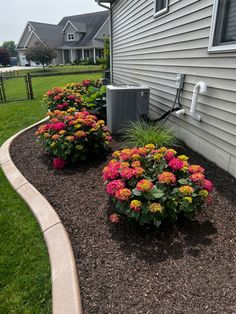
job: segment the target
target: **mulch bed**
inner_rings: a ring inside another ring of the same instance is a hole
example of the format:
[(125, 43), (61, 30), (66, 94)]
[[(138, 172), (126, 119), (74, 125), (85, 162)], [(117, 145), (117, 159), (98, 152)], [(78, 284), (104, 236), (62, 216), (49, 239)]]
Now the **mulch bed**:
[(159, 230), (147, 229), (125, 223), (116, 225), (112, 224), (108, 221), (108, 215), (112, 211), (105, 193), (101, 173), (106, 161), (92, 161), (59, 171), (52, 170), (51, 161), (40, 144), (35, 142), (34, 129), (19, 136), (13, 143), (11, 150), (11, 155), (16, 165), (23, 174), (48, 200), (58, 213), (69, 235), (73, 248), (78, 268), (83, 308), (85, 314), (123, 314), (196, 313), (236, 313), (236, 192), (236, 180), (231, 176), (201, 156), (185, 147), (180, 150), (191, 157), (190, 163), (198, 163), (207, 169), (207, 177), (214, 182), (213, 205), (203, 212), (193, 221), (181, 221), (175, 226), (164, 226)]

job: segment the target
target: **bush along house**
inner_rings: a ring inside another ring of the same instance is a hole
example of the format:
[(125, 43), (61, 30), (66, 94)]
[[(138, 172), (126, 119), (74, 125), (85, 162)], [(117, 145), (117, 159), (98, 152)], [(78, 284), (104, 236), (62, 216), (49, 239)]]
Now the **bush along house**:
[(175, 98), (177, 87), (181, 89), (180, 98), (181, 110), (171, 114), (168, 122), (174, 129), (178, 138), (184, 141), (187, 145), (236, 177), (236, 22), (236, 2), (232, 0), (225, 1), (221, 0), (154, 0), (114, 0), (108, 1), (95, 0), (98, 4), (104, 7), (109, 7), (110, 11), (112, 60), (111, 65), (112, 83), (117, 84), (143, 84), (150, 87), (150, 95), (149, 116), (155, 119), (171, 108)]
[(59, 64), (67, 64), (85, 60), (90, 60), (90, 62), (95, 64), (96, 60), (103, 57), (104, 42), (104, 38), (109, 36), (109, 15), (108, 11), (102, 11), (100, 12), (90, 13), (78, 15), (63, 17), (61, 21), (56, 25), (36, 22), (28, 22), (18, 43), (17, 49), (19, 56), (20, 64), (23, 65), (28, 64), (24, 52), (27, 48), (32, 46), (35, 42), (39, 42), (48, 47), (53, 48), (57, 56), (53, 61), (54, 65)]

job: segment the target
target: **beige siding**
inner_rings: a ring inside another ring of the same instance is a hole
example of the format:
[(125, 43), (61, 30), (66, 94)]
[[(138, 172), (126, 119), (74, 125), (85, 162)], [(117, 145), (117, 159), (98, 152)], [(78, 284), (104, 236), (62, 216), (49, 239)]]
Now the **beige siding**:
[[(230, 172), (232, 167), (231, 160), (235, 165), (236, 147), (236, 53), (226, 53), (208, 54), (209, 37), (213, 6), (213, 0), (196, 1), (182, 0), (169, 0), (169, 12), (154, 19), (154, 0), (118, 0), (112, 5), (113, 45), (113, 82), (118, 83), (138, 83), (147, 85), (151, 88), (150, 107), (150, 114), (154, 116), (162, 113), (171, 107), (176, 93), (175, 82), (177, 72), (186, 74), (184, 89), (181, 95), (181, 101), (188, 114), (190, 107), (194, 85), (200, 80), (205, 81), (208, 87), (207, 93), (199, 96), (198, 111), (202, 116), (202, 122), (195, 121), (188, 115), (178, 118), (173, 115), (170, 120), (180, 138)], [(193, 139), (196, 143), (191, 143), (186, 136)], [(218, 153), (222, 158), (213, 157)], [(207, 146), (211, 151), (210, 158)], [(225, 159), (227, 165), (222, 165)]]

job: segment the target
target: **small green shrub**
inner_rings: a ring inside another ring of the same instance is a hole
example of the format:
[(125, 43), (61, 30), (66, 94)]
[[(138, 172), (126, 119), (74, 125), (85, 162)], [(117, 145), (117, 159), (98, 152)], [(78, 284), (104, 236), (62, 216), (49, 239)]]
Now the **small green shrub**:
[(131, 122), (131, 124), (125, 131), (124, 139), (127, 146), (136, 147), (141, 147), (151, 143), (155, 145), (155, 147), (160, 147), (164, 146), (171, 147), (176, 145), (177, 141), (170, 128), (156, 123), (142, 121)]

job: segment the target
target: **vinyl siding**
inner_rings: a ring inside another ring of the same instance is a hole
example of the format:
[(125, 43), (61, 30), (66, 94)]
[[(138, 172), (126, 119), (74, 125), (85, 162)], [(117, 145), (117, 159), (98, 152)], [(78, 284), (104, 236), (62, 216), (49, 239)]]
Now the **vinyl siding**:
[[(185, 0), (169, 0), (169, 12), (154, 19), (154, 0), (116, 0), (112, 6), (113, 68), (113, 83), (143, 84), (149, 86), (151, 90), (150, 101), (150, 115), (155, 117), (163, 113), (171, 107), (176, 94), (176, 74), (181, 73), (185, 74), (184, 90), (181, 94), (181, 102), (188, 113), (183, 117), (171, 116), (170, 123), (175, 129), (177, 134), (180, 138), (228, 171), (232, 168), (231, 159), (235, 162), (236, 150), (236, 53), (228, 53), (208, 54), (209, 37), (213, 8), (213, 0), (197, 0), (193, 1)], [(199, 96), (197, 110), (202, 116), (202, 122), (195, 121), (188, 114), (190, 107), (193, 89), (196, 83), (201, 80), (205, 81), (208, 87), (207, 93)], [(217, 153), (228, 158), (217, 158), (213, 155)], [(213, 151), (210, 158), (207, 147)], [(185, 138), (187, 137), (194, 139), (197, 144)]]

